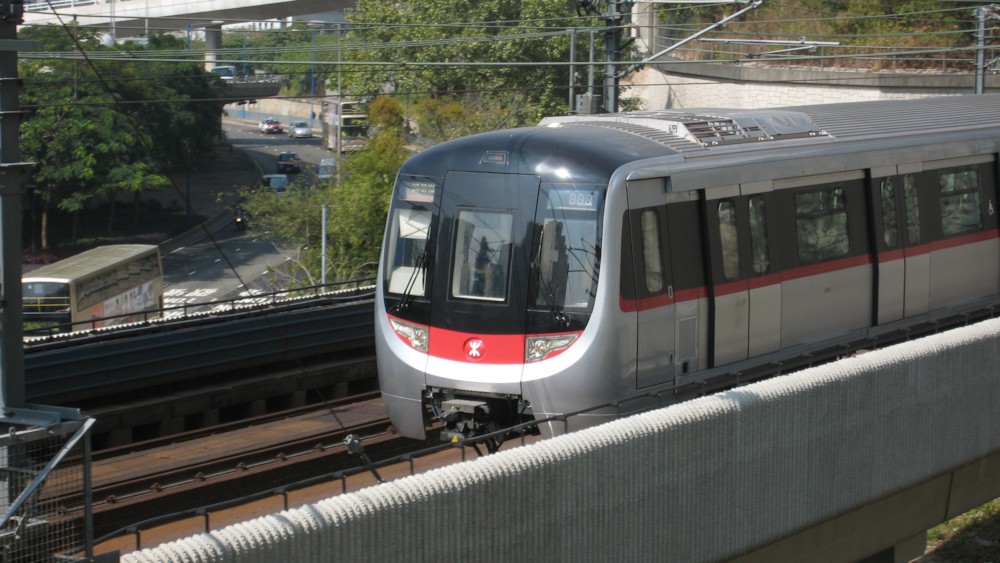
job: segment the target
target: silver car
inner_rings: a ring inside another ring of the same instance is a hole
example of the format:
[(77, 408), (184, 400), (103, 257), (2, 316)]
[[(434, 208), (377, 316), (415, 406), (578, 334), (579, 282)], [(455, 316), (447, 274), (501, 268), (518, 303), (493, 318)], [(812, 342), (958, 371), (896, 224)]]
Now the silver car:
[(311, 128), (307, 122), (290, 122), (288, 129), (288, 136), (291, 138), (308, 138), (313, 136)]

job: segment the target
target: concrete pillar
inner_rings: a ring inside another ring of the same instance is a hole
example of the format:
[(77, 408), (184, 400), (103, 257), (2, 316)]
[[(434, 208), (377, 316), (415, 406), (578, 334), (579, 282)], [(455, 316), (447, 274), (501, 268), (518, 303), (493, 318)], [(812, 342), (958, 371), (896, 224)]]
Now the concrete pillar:
[(175, 417), (161, 422), (158, 430), (159, 432), (159, 436), (168, 436), (181, 433), (185, 431), (185, 421), (183, 417)]
[(247, 406), (247, 415), (252, 417), (261, 416), (267, 413), (267, 405), (266, 400), (257, 400), (250, 402)]
[(133, 441), (132, 428), (122, 428), (113, 430), (107, 434), (107, 441), (106, 446), (109, 447), (121, 446), (131, 444)]
[(222, 40), (221, 23), (212, 22), (211, 24), (205, 26), (204, 31), (206, 48), (205, 57), (205, 69), (209, 71), (217, 65), (217, 51), (222, 49)]

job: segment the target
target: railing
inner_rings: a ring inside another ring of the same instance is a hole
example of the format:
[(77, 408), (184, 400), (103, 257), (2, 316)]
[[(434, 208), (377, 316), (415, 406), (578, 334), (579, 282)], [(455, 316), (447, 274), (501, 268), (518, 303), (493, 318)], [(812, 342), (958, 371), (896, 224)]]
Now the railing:
[[(93, 530), (91, 526), (89, 431), (95, 419), (85, 418), (43, 428), (30, 428), (17, 434), (12, 427), (0, 441), (0, 472), (5, 492), (0, 498), (0, 538), (3, 544), (3, 561), (52, 561), (83, 552), (93, 555)], [(68, 515), (61, 501), (67, 497), (84, 497), (82, 512)]]
[[(698, 63), (719, 62), (753, 65), (759, 67), (799, 68), (809, 70), (872, 72), (893, 73), (967, 73), (975, 70), (975, 51), (971, 49), (876, 46), (816, 46), (808, 50), (796, 51), (777, 49), (771, 46), (732, 43), (717, 40), (692, 43), (689, 47), (680, 48), (670, 54), (671, 61)], [(659, 53), (680, 41), (667, 28), (658, 26), (651, 31), (652, 53)]]
[(25, 314), (38, 313), (51, 313), (68, 312), (70, 305), (70, 298), (61, 296), (59, 297), (23, 297), (23, 311)]
[(207, 303), (185, 304), (146, 311), (91, 319), (83, 321), (61, 323), (37, 328), (25, 329), (24, 334), (26, 338), (59, 336), (98, 330), (104, 331), (154, 322), (167, 322), (181, 320), (196, 314), (205, 315), (269, 308), (279, 304), (301, 299), (309, 299), (322, 297), (326, 299), (354, 298), (369, 291), (374, 294), (373, 278), (361, 278), (351, 280), (286, 289), (246, 296), (240, 296)]
[(468, 458), (470, 449), (478, 458), (484, 455), (479, 447), (515, 435), (519, 436), (520, 445), (525, 445), (527, 436), (536, 434), (537, 428), (543, 425), (559, 425), (565, 433), (571, 430), (570, 420), (578, 416), (609, 409), (615, 410), (621, 417), (626, 411), (621, 410), (624, 404), (634, 401), (648, 401), (652, 398), (656, 403), (640, 410), (649, 410), (665, 406), (674, 400), (672, 390), (644, 394), (560, 415), (523, 423), (501, 430), (452, 442), (451, 441), (417, 451), (373, 462), (364, 453), (360, 438), (353, 435), (347, 437), (343, 443), (329, 446), (343, 445), (350, 453), (358, 455), (362, 462), (358, 467), (333, 472), (221, 502), (142, 520), (104, 535), (95, 541), (95, 545), (126, 535), (135, 535), (135, 550), (142, 549), (142, 531), (174, 521), (190, 518), (202, 518), (206, 534), (212, 530), (211, 513), (275, 497), (282, 497), (284, 511), (291, 508), (288, 493), (325, 483), (340, 482), (341, 493), (348, 493), (347, 482), (349, 477), (370, 472), (378, 482), (384, 482), (377, 471), (382, 468), (406, 463), (410, 475), (416, 475), (414, 460), (448, 450), (459, 449), (462, 462)]
[(38, 1), (29, 0), (25, 3), (24, 10), (34, 12), (42, 12), (57, 11), (61, 8), (70, 8), (79, 6), (92, 5), (101, 3), (101, 0), (54, 0), (50, 2), (44, 0)]

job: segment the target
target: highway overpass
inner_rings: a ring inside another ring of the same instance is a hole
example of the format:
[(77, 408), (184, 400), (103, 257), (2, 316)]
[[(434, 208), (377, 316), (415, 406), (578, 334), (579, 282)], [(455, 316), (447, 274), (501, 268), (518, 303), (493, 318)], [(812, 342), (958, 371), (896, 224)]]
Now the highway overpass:
[(25, 8), (24, 25), (57, 25), (74, 21), (79, 25), (101, 29), (118, 38), (142, 36), (152, 32), (161, 33), (191, 29), (216, 28), (222, 25), (344, 11), (355, 5), (353, 0), (127, 0), (59, 0), (51, 2), (56, 12), (50, 11), (48, 2), (27, 2)]

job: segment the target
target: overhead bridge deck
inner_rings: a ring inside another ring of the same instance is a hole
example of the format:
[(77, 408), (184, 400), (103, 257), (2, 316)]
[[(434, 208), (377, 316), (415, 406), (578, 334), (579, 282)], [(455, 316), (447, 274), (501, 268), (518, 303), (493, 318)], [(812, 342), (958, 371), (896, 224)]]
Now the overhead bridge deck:
[(193, 315), (175, 320), (149, 322), (29, 341), (25, 348), (26, 398), (33, 403), (79, 406), (92, 399), (129, 393), (151, 387), (209, 378), (220, 373), (269, 365), (292, 365), (318, 358), (349, 354), (373, 348), (373, 298), (369, 287), (304, 299), (292, 299), (260, 307), (237, 308), (223, 313)]

